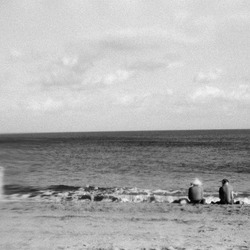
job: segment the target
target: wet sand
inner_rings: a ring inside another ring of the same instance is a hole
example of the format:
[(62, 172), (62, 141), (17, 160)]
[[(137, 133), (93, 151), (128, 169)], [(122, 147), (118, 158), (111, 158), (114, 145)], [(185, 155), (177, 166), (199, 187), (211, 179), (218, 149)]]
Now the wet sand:
[(67, 202), (63, 203), (47, 202), (30, 202), (26, 201), (18, 202), (0, 202), (0, 249), (122, 249), (179, 249), (250, 249), (250, 205), (186, 205), (162, 203), (133, 203), (101, 202)]

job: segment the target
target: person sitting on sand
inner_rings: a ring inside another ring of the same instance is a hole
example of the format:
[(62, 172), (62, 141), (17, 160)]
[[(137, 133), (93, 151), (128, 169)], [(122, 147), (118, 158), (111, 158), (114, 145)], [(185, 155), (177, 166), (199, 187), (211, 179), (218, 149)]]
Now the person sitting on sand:
[(220, 199), (219, 204), (232, 204), (234, 203), (233, 196), (234, 192), (233, 194), (233, 189), (231, 185), (230, 185), (228, 180), (227, 179), (223, 179), (222, 181), (222, 185), (219, 190), (219, 197)]
[(188, 197), (190, 201), (190, 203), (197, 204), (205, 204), (205, 199), (203, 197), (203, 190), (202, 183), (199, 179), (195, 179), (191, 184), (191, 186), (188, 191)]

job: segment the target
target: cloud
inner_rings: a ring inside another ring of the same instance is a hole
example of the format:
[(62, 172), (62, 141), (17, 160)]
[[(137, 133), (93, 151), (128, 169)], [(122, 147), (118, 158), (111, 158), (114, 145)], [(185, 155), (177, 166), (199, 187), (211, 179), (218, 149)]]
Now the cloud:
[[(158, 51), (163, 48), (167, 48), (169, 46), (169, 42), (179, 43), (183, 44), (196, 43), (197, 39), (192, 37), (181, 31), (173, 28), (168, 28), (164, 29), (157, 27), (144, 27), (140, 28), (123, 28), (111, 31), (105, 31), (101, 32), (97, 35), (93, 35), (88, 37), (89, 38), (84, 37), (82, 41), (77, 43), (73, 43), (68, 47), (73, 47), (73, 51), (86, 51), (83, 53), (88, 53), (90, 50), (91, 55), (95, 54), (99, 57), (107, 55), (111, 52), (116, 53), (127, 54), (142, 53), (154, 51)], [(72, 48), (68, 49), (72, 51)]]
[(220, 69), (215, 69), (213, 70), (212, 70), (205, 72), (202, 71), (197, 74), (194, 80), (195, 82), (204, 83), (208, 83), (218, 80), (222, 74), (222, 70)]
[(160, 61), (138, 61), (128, 66), (129, 69), (139, 71), (153, 71), (165, 68), (167, 68), (168, 64), (166, 62)]
[(118, 92), (113, 96), (114, 100), (112, 104), (119, 107), (124, 108), (134, 109), (141, 112), (145, 112), (151, 115), (152, 113), (155, 114), (163, 111), (169, 108), (170, 109), (173, 107), (174, 91), (170, 88), (160, 92), (156, 90), (155, 91), (145, 90), (138, 90), (138, 89), (134, 91)]
[(150, 60), (148, 61), (138, 61), (129, 65), (128, 68), (128, 69), (136, 71), (143, 71), (150, 72), (163, 69), (169, 69), (182, 67), (184, 65), (182, 62), (178, 61), (171, 61), (173, 62), (166, 60)]
[(64, 68), (56, 67), (58, 68), (54, 68), (44, 74), (39, 80), (39, 81), (43, 86), (44, 87), (57, 87), (55, 88), (62, 87), (71, 88), (76, 87), (81, 85), (81, 75), (79, 74), (77, 74), (73, 71), (62, 69)]
[(250, 103), (250, 89), (249, 85), (246, 85), (242, 84), (242, 85), (224, 90), (217, 87), (211, 86), (206, 86), (196, 89), (194, 93), (190, 95), (190, 100), (194, 103), (205, 103), (216, 102), (229, 102), (242, 103), (242, 104), (246, 103)]
[(219, 89), (220, 88), (209, 86), (204, 86), (206, 87), (199, 88), (191, 95), (191, 99), (196, 102), (197, 101), (204, 102), (208, 100), (209, 99), (220, 98), (224, 98), (225, 96), (225, 95), (224, 91)]
[(97, 37), (93, 37), (91, 43), (99, 50), (105, 53), (110, 51), (132, 53), (141, 53), (147, 51), (157, 50), (169, 47), (170, 44), (181, 45), (191, 45), (200, 43), (208, 40), (207, 34), (200, 32), (195, 35), (182, 30), (176, 27), (169, 27), (165, 28), (155, 27), (144, 27), (139, 29), (137, 28), (123, 29), (111, 32), (107, 32)]
[(124, 69), (113, 69), (115, 70), (108, 73), (106, 72), (100, 72), (93, 74), (92, 72), (83, 76), (82, 85), (82, 87), (87, 86), (92, 86), (92, 88), (103, 88), (103, 87), (115, 84), (122, 83), (133, 77), (134, 73), (135, 72)]
[(40, 85), (45, 89), (54, 88), (65, 88), (74, 90), (78, 90), (82, 88), (83, 79), (87, 70), (91, 68), (94, 59), (90, 57), (91, 58), (85, 58), (83, 54), (68, 54), (65, 52), (61, 57), (56, 56), (51, 58), (43, 58), (42, 62), (32, 71), (36, 83)]
[[(189, 43), (189, 37), (181, 32), (177, 32), (173, 29), (149, 28), (135, 28), (98, 32), (98, 35), (92, 35), (87, 38), (84, 38), (80, 41), (68, 43), (63, 50), (59, 50), (53, 53), (36, 50), (36, 53), (26, 51), (25, 55), (13, 49), (13, 54), (18, 58), (20, 57), (19, 63), (23, 63), (23, 68), (29, 75), (30, 80), (25, 82), (39, 85), (44, 90), (48, 91), (59, 88), (75, 91), (82, 90), (98, 89), (112, 85), (116, 83), (122, 83), (132, 78), (139, 72), (151, 72), (163, 69), (171, 69), (184, 66), (182, 62), (177, 54), (175, 49), (168, 49), (165, 41), (177, 41), (181, 43)], [(164, 55), (161, 55), (162, 49), (164, 47)]]
[(79, 58), (76, 56), (71, 57), (69, 56), (65, 56), (60, 60), (62, 60), (62, 64), (66, 67), (74, 68), (75, 66), (79, 64)]
[(147, 93), (143, 93), (139, 94), (125, 94), (117, 98), (116, 104), (119, 104), (125, 106), (132, 106), (130, 105), (136, 106), (141, 105), (145, 100), (151, 96), (151, 94)]
[(178, 54), (174, 53), (168, 53), (167, 55), (163, 56), (159, 56), (156, 58), (151, 58), (145, 59), (144, 60), (137, 58), (139, 59), (135, 60), (128, 65), (127, 68), (130, 70), (136, 71), (140, 71), (151, 72), (163, 69), (170, 69), (179, 68), (184, 66), (184, 63), (180, 60), (180, 56)]
[(139, 51), (143, 50), (145, 46), (143, 46), (141, 42), (136, 39), (132, 39), (129, 37), (123, 36), (125, 37), (117, 36), (113, 36), (111, 37), (109, 36), (101, 38), (99, 41), (96, 41), (96, 47), (98, 47), (103, 50), (106, 51), (113, 50), (111, 51), (130, 52)]
[(241, 102), (245, 102), (250, 103), (250, 86), (245, 84), (240, 84), (238, 88), (231, 91), (228, 96), (229, 99)]
[[(60, 56), (57, 55), (53, 57), (46, 55), (32, 72), (36, 80), (35, 82), (41, 85), (44, 89), (55, 88), (65, 88), (75, 90), (79, 90), (99, 88), (104, 86), (111, 85), (118, 82), (123, 82), (130, 78), (133, 74), (132, 70), (126, 68), (123, 64), (124, 58), (120, 53), (116, 51), (115, 54), (110, 53), (110, 48), (104, 48), (99, 44), (98, 40), (91, 41), (68, 45), (64, 52), (62, 52)], [(115, 61), (119, 61), (119, 65), (115, 65)]]
[(63, 108), (63, 106), (64, 106), (62, 101), (55, 100), (51, 98), (48, 98), (44, 100), (34, 100), (28, 101), (27, 109), (29, 110), (43, 112), (52, 112), (57, 111)]
[(111, 85), (118, 82), (123, 82), (129, 79), (133, 74), (133, 72), (132, 71), (122, 70), (118, 69), (120, 70), (115, 71), (114, 73), (108, 74), (101, 78), (103, 79), (100, 79), (100, 82), (102, 82), (106, 85)]
[(45, 55), (48, 59), (42, 59), (41, 62), (34, 71), (36, 82), (41, 85), (44, 89), (55, 88), (65, 88), (73, 90), (97, 89), (106, 86), (124, 82), (136, 75), (139, 72), (143, 71), (150, 72), (162, 69), (171, 69), (184, 66), (183, 64), (179, 59), (179, 55), (170, 52), (161, 57), (155, 58), (155, 52), (149, 53), (143, 53), (143, 55), (138, 55), (131, 51), (126, 52), (126, 58), (124, 55), (117, 47), (101, 47), (105, 44), (100, 44), (98, 38), (92, 42), (72, 44), (66, 48), (64, 52), (59, 56), (57, 55), (53, 57)]

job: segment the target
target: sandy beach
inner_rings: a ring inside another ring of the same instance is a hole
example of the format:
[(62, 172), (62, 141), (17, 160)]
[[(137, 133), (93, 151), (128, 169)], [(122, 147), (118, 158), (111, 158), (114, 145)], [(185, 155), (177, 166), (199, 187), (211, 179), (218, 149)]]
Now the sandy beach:
[(0, 249), (170, 249), (246, 249), (250, 249), (250, 206), (242, 205), (230, 205), (226, 206), (214, 205), (185, 205), (162, 203), (144, 203), (90, 202), (67, 202), (63, 203), (47, 202), (32, 202), (26, 201), (10, 202), (0, 202), (0, 233), (1, 237), (0, 244)]

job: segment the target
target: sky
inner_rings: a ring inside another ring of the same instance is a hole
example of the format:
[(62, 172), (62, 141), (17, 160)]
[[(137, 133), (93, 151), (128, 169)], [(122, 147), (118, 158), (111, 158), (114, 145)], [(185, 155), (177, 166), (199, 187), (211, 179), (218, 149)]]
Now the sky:
[(230, 0), (185, 1), (147, 0), (93, 0), (89, 1), (79, 0), (0, 0), (0, 133), (19, 133), (42, 132), (154, 130), (227, 129), (250, 129), (250, 1)]

